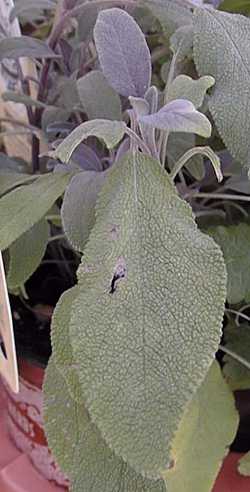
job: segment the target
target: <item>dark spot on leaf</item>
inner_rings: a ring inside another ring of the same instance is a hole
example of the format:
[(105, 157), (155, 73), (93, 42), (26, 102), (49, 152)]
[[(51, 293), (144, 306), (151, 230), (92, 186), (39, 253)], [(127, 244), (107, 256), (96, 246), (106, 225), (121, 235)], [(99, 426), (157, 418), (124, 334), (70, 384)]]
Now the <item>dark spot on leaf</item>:
[(113, 225), (110, 231), (112, 241), (113, 240), (117, 240), (118, 238), (118, 231), (119, 227), (117, 225)]
[(121, 279), (125, 278), (127, 272), (126, 265), (125, 261), (123, 257), (119, 257), (118, 261), (115, 267), (115, 269), (112, 280), (111, 281), (110, 289), (109, 293), (112, 294), (114, 293), (117, 287), (117, 281), (118, 283)]

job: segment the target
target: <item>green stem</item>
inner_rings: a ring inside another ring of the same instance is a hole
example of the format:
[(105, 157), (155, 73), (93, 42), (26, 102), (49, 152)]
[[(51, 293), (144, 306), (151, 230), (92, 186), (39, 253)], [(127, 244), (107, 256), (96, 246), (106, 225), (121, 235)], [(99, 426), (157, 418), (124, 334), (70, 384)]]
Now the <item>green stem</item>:
[(214, 168), (217, 178), (219, 182), (222, 181), (223, 177), (220, 167), (220, 160), (212, 150), (210, 147), (206, 146), (202, 147), (195, 147), (187, 151), (175, 164), (170, 174), (171, 179), (174, 181), (174, 180), (182, 168), (188, 161), (190, 159), (194, 156), (197, 155), (203, 155), (207, 157), (211, 162)]
[(238, 201), (237, 200), (243, 201), (250, 202), (250, 196), (246, 196), (234, 194), (213, 193), (202, 192), (195, 192), (190, 194), (191, 197), (198, 198), (218, 199), (234, 200)]
[(241, 364), (245, 367), (250, 370), (250, 362), (249, 362), (245, 359), (233, 351), (221, 345), (219, 345), (219, 349), (225, 353), (230, 356), (235, 360)]

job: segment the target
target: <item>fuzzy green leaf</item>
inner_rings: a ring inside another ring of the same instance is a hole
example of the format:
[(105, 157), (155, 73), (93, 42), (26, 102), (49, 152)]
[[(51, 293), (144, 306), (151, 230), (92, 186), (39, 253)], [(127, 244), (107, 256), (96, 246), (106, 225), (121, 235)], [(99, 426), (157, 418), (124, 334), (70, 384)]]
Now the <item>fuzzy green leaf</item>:
[(76, 296), (78, 287), (76, 286), (63, 294), (58, 303), (53, 316), (52, 331), (53, 356), (50, 360), (46, 373), (44, 388), (45, 399), (44, 410), (45, 426), (49, 445), (62, 469), (71, 478), (72, 492), (82, 492), (84, 483), (84, 492), (107, 492), (121, 490), (125, 492), (165, 492), (165, 486), (162, 480), (157, 482), (146, 479), (140, 476), (110, 450), (101, 436), (99, 431), (91, 421), (83, 400), (80, 386), (72, 355), (69, 336), (69, 324), (73, 300)]
[[(248, 323), (238, 325), (237, 327), (234, 323), (228, 323), (224, 330), (224, 338), (225, 346), (232, 351), (249, 362), (250, 364), (250, 331)], [(225, 354), (223, 360), (224, 364), (223, 368), (223, 372), (232, 390), (244, 390), (250, 388), (250, 370), (242, 364), (229, 355)]]
[(30, 175), (23, 173), (17, 173), (7, 170), (1, 171), (1, 168), (0, 171), (0, 196), (3, 195), (8, 192), (14, 188), (31, 182), (36, 180), (38, 178), (34, 175)]
[(105, 173), (90, 171), (85, 171), (73, 177), (66, 190), (61, 211), (62, 221), (63, 227), (68, 239), (76, 250), (83, 251), (87, 239), (95, 221), (95, 206), (98, 194), (104, 182), (105, 177)]
[(112, 449), (135, 468), (151, 477), (159, 477), (161, 472), (168, 466), (170, 445), (184, 409), (204, 377), (217, 349), (220, 337), (226, 287), (225, 268), (221, 252), (212, 240), (197, 229), (190, 207), (178, 197), (176, 190), (167, 174), (160, 166), (158, 162), (147, 156), (128, 153), (110, 172), (100, 194), (96, 209), (96, 220), (84, 252), (84, 260), (79, 271), (79, 295), (74, 303), (71, 324), (71, 339), (76, 367), (88, 409), (91, 417)]
[(0, 249), (3, 250), (10, 246), (13, 242), (26, 232), (43, 217), (57, 199), (64, 191), (73, 174), (60, 172), (53, 174), (48, 174), (40, 176), (36, 181), (28, 185), (22, 186), (12, 191), (0, 199), (0, 228), (1, 232), (0, 239)]
[(228, 282), (227, 285), (227, 299), (230, 304), (236, 304), (244, 300), (250, 303), (250, 278), (249, 274), (250, 254), (250, 225), (241, 223), (243, 224), (228, 226), (219, 226), (211, 228), (207, 231), (214, 239), (221, 248), (223, 253), (227, 269)]
[(212, 75), (216, 82), (212, 96), (209, 101), (209, 107), (219, 132), (231, 154), (244, 165), (250, 165), (249, 158), (250, 144), (249, 146), (250, 123), (249, 113), (247, 109), (250, 97), (249, 75), (250, 71), (250, 53), (248, 47), (250, 40), (250, 19), (239, 15), (220, 12), (213, 9), (197, 9), (195, 14), (194, 57), (199, 75)]
[(238, 469), (239, 473), (244, 476), (250, 476), (250, 452), (248, 452), (239, 460)]
[(9, 252), (9, 263), (7, 279), (8, 288), (13, 290), (23, 285), (38, 267), (45, 253), (46, 248), (49, 236), (49, 229), (48, 222), (43, 219), (37, 223), (10, 245)]
[(237, 430), (239, 419), (235, 406), (233, 395), (223, 378), (218, 363), (214, 362), (192, 401), (187, 408), (175, 438), (172, 450), (172, 465), (171, 469), (164, 473), (167, 491), (170, 492), (192, 492), (196, 491), (203, 492), (211, 492), (213, 485), (222, 463), (223, 459), (228, 452), (229, 446), (233, 440)]
[(117, 145), (122, 138), (124, 134), (126, 126), (125, 123), (118, 121), (113, 121), (102, 119), (95, 119), (97, 120), (88, 121), (81, 124), (76, 129), (72, 131), (68, 137), (64, 139), (62, 143), (60, 143), (55, 152), (50, 153), (55, 159), (59, 159), (63, 162), (68, 162), (72, 154), (78, 145), (85, 139), (91, 136), (94, 136), (104, 141), (108, 148), (110, 149)]
[(177, 99), (186, 99), (192, 102), (196, 109), (200, 108), (202, 106), (205, 95), (208, 89), (214, 85), (215, 81), (213, 77), (207, 76), (201, 77), (197, 80), (195, 80), (190, 77), (186, 75), (178, 75), (173, 81), (168, 90), (167, 102)]
[(102, 72), (97, 70), (95, 70), (85, 75), (77, 81), (77, 88), (82, 105), (89, 119), (102, 118), (113, 120), (121, 120), (122, 116), (121, 109), (121, 102), (119, 97), (115, 90), (109, 85)]

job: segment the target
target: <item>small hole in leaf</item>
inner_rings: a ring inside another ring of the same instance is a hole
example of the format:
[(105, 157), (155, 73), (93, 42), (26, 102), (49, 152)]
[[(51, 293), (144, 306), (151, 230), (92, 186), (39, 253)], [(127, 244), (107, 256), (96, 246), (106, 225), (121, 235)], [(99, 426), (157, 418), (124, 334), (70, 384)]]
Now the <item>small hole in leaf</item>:
[(3, 341), (0, 336), (0, 346), (2, 353), (4, 356), (7, 361), (7, 354), (4, 342)]
[(113, 277), (111, 281), (110, 289), (109, 293), (112, 294), (115, 292), (117, 286), (117, 282), (122, 279), (125, 278), (127, 272), (126, 265), (124, 258), (120, 257), (115, 267), (115, 269)]

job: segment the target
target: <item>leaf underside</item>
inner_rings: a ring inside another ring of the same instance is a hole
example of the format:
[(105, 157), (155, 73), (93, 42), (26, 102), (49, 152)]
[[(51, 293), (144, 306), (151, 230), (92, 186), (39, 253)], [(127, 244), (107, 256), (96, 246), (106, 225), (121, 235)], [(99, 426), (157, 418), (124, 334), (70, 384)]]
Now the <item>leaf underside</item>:
[(210, 366), (219, 343), (224, 306), (226, 277), (224, 263), (221, 252), (212, 240), (197, 229), (190, 207), (178, 197), (175, 189), (167, 175), (155, 160), (141, 154), (128, 154), (110, 172), (100, 194), (96, 210), (96, 221), (85, 250), (84, 259), (79, 271), (79, 291), (73, 306), (70, 334), (74, 355), (74, 363), (77, 370), (85, 401), (91, 417), (112, 449), (134, 468), (150, 477), (159, 477), (170, 461), (169, 451), (173, 437), (186, 405), (191, 399)]

